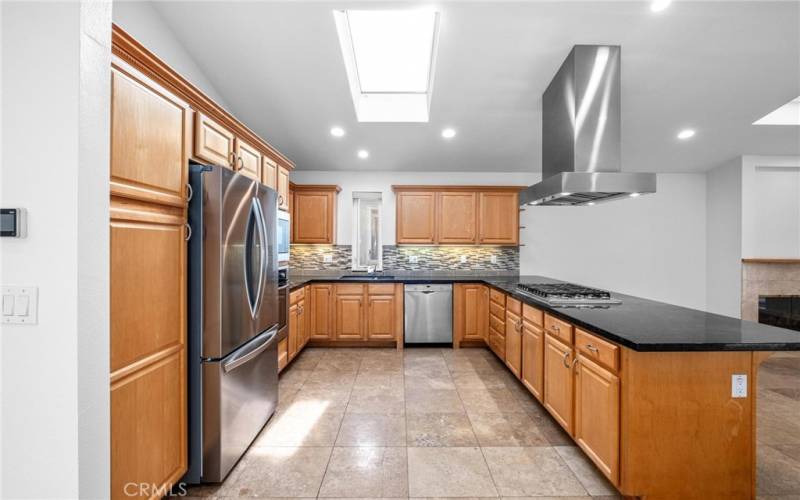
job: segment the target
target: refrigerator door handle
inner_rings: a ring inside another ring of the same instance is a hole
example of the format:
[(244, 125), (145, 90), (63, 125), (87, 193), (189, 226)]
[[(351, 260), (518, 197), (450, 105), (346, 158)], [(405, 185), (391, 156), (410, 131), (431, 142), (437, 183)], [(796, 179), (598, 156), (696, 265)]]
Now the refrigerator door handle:
[(261, 339), (247, 344), (230, 355), (228, 359), (224, 361), (222, 366), (225, 373), (229, 372), (246, 363), (256, 357), (261, 353), (268, 348), (273, 339), (277, 336), (277, 327), (273, 327), (269, 331), (264, 333)]
[[(260, 207), (257, 198), (251, 199), (251, 205), (249, 217), (255, 219), (255, 223), (258, 231), (258, 237), (260, 241), (260, 254), (258, 274), (258, 279), (255, 287), (251, 287), (249, 269), (250, 261), (249, 254), (252, 250), (251, 246), (252, 236), (246, 237), (246, 243), (248, 247), (245, 253), (245, 266), (244, 268), (246, 288), (252, 317), (255, 318), (260, 308), (263, 291), (263, 286), (265, 270), (264, 265), (264, 246), (267, 243), (263, 240), (265, 233), (263, 219), (260, 215)], [(255, 297), (252, 297), (251, 289), (255, 291)]]

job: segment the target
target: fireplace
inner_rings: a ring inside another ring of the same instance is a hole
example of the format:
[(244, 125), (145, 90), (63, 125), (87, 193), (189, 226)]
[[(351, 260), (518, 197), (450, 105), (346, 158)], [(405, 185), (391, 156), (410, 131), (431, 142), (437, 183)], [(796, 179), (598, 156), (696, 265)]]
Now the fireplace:
[(800, 331), (800, 295), (798, 296), (759, 296), (758, 307), (758, 322), (784, 328)]

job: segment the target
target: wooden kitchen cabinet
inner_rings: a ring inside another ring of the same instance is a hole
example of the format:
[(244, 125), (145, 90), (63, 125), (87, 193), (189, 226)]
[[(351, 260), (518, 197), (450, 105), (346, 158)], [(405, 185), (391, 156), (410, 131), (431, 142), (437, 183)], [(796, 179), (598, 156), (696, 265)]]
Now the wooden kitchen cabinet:
[(305, 306), (306, 300), (304, 287), (291, 292), (290, 297), (290, 303), (287, 324), (288, 322), (287, 348), (288, 360), (292, 361), (302, 347), (306, 334), (306, 325)]
[(111, 106), (110, 189), (112, 194), (145, 201), (182, 207), (186, 201), (186, 189), (190, 140), (191, 120), (188, 105), (175, 96), (122, 63), (113, 65), (111, 73)]
[(506, 302), (506, 297), (504, 293), (490, 287), (489, 293), (490, 297), (489, 304), (489, 320), (488, 343), (493, 352), (497, 355), (500, 360), (505, 361), (505, 353), (506, 343), (505, 336), (506, 312), (505, 308)]
[(581, 353), (576, 360), (575, 385), (575, 417), (574, 438), (577, 443), (613, 484), (619, 484), (620, 424), (620, 382), (618, 377), (611, 371), (595, 363)]
[(437, 194), (437, 223), (438, 233), (437, 244), (475, 244), (477, 239), (477, 192), (442, 192)]
[(264, 154), (262, 157), (262, 165), (261, 169), (262, 173), (262, 178), (261, 182), (265, 185), (277, 191), (277, 184), (278, 166), (276, 162)]
[(547, 333), (544, 340), (544, 406), (564, 429), (571, 435), (573, 434), (573, 413), (574, 379), (572, 373), (572, 346), (564, 343), (557, 338)]
[(458, 347), (462, 341), (471, 341), (482, 342), (487, 340), (489, 324), (489, 293), (487, 285), (477, 284), (458, 284), (454, 284), (454, 328), (455, 336), (454, 347)]
[(242, 140), (237, 138), (235, 142), (235, 146), (236, 162), (234, 168), (235, 171), (255, 180), (261, 181), (262, 154), (255, 147), (251, 146)]
[(301, 185), (291, 184), (292, 193), (291, 204), (293, 242), (309, 244), (335, 244), (336, 236), (336, 218), (337, 196), (341, 189), (338, 185)]
[(370, 340), (393, 340), (396, 338), (397, 314), (397, 309), (395, 300), (395, 296), (392, 289), (392, 293), (384, 294), (375, 294), (369, 293), (367, 301), (367, 335)]
[(365, 286), (361, 284), (337, 284), (335, 288), (336, 290), (335, 303), (335, 320), (336, 328), (335, 332), (337, 340), (362, 340), (366, 339), (365, 330)]
[(334, 284), (312, 284), (309, 288), (310, 294), (309, 299), (309, 338), (312, 340), (332, 340), (335, 338), (334, 323)]
[(432, 244), (436, 242), (436, 192), (401, 192), (396, 194), (396, 244)]
[(289, 170), (283, 166), (279, 166), (277, 172), (277, 181), (278, 203), (278, 209), (288, 211), (289, 209)]
[(518, 193), (521, 187), (509, 186), (408, 186), (394, 185), (393, 190), (396, 194), (396, 244), (462, 244), (519, 245), (519, 220)]
[(505, 332), (505, 345), (504, 360), (506, 365), (509, 369), (517, 378), (521, 378), (522, 364), (522, 337), (523, 323), (521, 315), (521, 303), (514, 298), (508, 297), (506, 307)]
[(521, 381), (536, 399), (543, 402), (543, 394), (544, 372), (543, 366), (544, 358), (544, 333), (542, 329), (542, 312), (523, 303), (522, 361)]
[(519, 213), (518, 192), (481, 192), (479, 196), (478, 227), (478, 243), (483, 244), (506, 245), (517, 245), (519, 241)]
[(198, 159), (212, 164), (226, 166), (234, 169), (236, 157), (236, 139), (234, 133), (214, 121), (201, 112), (196, 112), (195, 118), (194, 156)]

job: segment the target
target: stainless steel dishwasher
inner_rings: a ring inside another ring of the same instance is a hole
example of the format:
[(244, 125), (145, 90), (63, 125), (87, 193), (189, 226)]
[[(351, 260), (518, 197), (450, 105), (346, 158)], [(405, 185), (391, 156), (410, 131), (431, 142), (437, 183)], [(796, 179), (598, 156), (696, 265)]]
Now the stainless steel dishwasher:
[(405, 285), (404, 302), (405, 312), (404, 319), (406, 343), (452, 343), (452, 319), (453, 315), (452, 306), (452, 284), (411, 284)]

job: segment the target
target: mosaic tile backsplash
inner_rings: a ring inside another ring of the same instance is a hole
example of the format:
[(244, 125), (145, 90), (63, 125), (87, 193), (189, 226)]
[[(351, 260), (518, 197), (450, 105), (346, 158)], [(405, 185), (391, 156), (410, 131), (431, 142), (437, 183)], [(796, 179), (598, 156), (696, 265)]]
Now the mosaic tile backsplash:
[[(462, 271), (518, 274), (519, 270), (519, 247), (467, 246), (405, 246), (383, 245), (383, 264), (384, 272), (394, 271), (425, 272), (455, 272)], [(292, 244), (290, 264), (293, 271), (305, 272), (312, 271), (349, 271), (351, 267), (351, 245), (308, 245)], [(327, 254), (331, 255), (333, 261), (325, 263), (323, 258)], [(410, 263), (410, 256), (417, 256), (418, 262)], [(466, 256), (466, 263), (460, 261), (462, 255)], [(491, 262), (492, 256), (496, 256), (496, 263)]]

